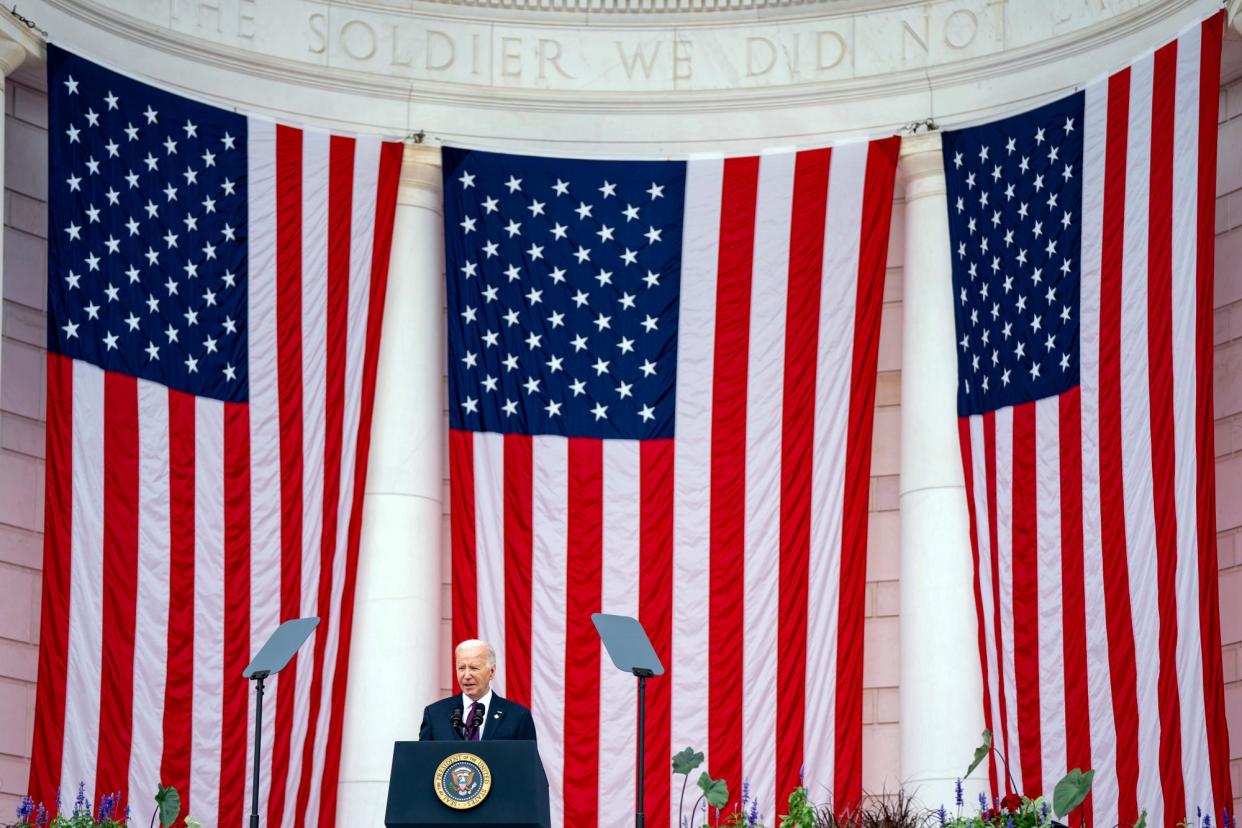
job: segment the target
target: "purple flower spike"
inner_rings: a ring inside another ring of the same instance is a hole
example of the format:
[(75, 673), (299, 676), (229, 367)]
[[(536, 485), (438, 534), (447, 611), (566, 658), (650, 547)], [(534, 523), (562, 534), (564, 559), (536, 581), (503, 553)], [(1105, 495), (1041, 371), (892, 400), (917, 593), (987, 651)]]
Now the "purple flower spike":
[(1223, 810), (1222, 821), (1225, 828), (1234, 828), (1234, 820), (1227, 808)]
[(958, 808), (962, 807), (964, 803), (964, 791), (962, 779), (958, 778), (955, 783), (955, 803)]
[(1014, 828), (1014, 822), (1013, 818), (1012, 813), (1007, 815), (1006, 822), (1006, 828)]
[(28, 817), (34, 810), (34, 803), (30, 796), (26, 796), (19, 802), (16, 813), (18, 823), (26, 822)]
[(740, 799), (743, 809), (749, 801), (749, 780), (745, 777), (742, 784), (741, 801)]
[(800, 785), (805, 785), (805, 764), (800, 765), (799, 774)]
[(41, 802), (38, 806), (36, 817), (36, 821), (39, 826), (46, 826), (49, 820), (49, 816), (47, 811)]
[(987, 798), (985, 792), (980, 792), (978, 796), (980, 811), (985, 811), (988, 809)]
[(1212, 828), (1212, 818), (1210, 814), (1206, 814), (1203, 818), (1202, 823), (1203, 828)]
[(754, 828), (758, 825), (759, 821), (758, 801), (756, 800), (752, 801), (748, 816), (749, 828)]
[(939, 809), (938, 814), (939, 823), (942, 827), (947, 823), (947, 815), (945, 807), (942, 804)]

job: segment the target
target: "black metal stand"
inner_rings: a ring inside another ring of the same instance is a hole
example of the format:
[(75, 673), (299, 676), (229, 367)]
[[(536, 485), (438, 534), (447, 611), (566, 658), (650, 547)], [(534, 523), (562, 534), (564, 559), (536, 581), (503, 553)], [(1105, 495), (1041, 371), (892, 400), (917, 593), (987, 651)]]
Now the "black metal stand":
[(638, 727), (637, 750), (635, 824), (636, 828), (645, 828), (645, 694), (646, 680), (654, 676), (654, 672), (648, 669), (634, 668), (633, 673), (638, 679)]
[(255, 740), (251, 813), (249, 823), (249, 828), (259, 828), (259, 818), (258, 814), (260, 778), (260, 763), (262, 724), (262, 716), (264, 689), (264, 679), (270, 674), (266, 671), (254, 673), (251, 678), (256, 681), (255, 726)]

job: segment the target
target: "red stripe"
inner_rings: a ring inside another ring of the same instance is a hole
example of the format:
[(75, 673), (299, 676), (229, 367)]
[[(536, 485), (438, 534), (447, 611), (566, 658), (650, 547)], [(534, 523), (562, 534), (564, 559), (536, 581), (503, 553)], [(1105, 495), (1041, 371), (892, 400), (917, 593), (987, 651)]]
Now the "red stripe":
[(1157, 588), (1159, 670), (1157, 686), (1160, 716), (1159, 764), (1165, 810), (1165, 825), (1172, 828), (1181, 817), (1175, 804), (1186, 801), (1182, 773), (1181, 719), (1177, 677), (1177, 521), (1175, 491), (1175, 441), (1166, 437), (1174, 433), (1172, 357), (1172, 251), (1173, 135), (1176, 93), (1177, 40), (1157, 50), (1154, 61), (1148, 223), (1148, 366)]
[(866, 553), (870, 484), (870, 466), (880, 322), (891, 213), (893, 185), (901, 139), (896, 137), (870, 142), (861, 210), (860, 255), (855, 309), (850, 401), (846, 444), (837, 649), (834, 807), (848, 809), (860, 804), (862, 793), (862, 716), (864, 613), (866, 577)]
[(1007, 793), (1013, 793), (1008, 767), (1016, 758), (1010, 753), (1009, 720), (1005, 679), (1005, 653), (1000, 615), (1001, 599), (999, 565), (999, 531), (997, 519), (997, 469), (995, 412), (983, 414), (984, 449), (990, 552), (992, 604), (995, 613), (993, 627), (994, 649), (997, 659), (997, 687), (1002, 743), (1001, 748), (1006, 770), (1004, 777), (1004, 788)]
[(831, 149), (800, 152), (796, 160), (790, 232), (789, 272), (782, 413), (779, 590), (781, 645), (777, 653), (777, 708), (780, 720), (789, 724), (776, 729), (776, 792), (786, 792), (798, 787), (803, 763), (809, 561), (811, 530), (812, 458), (814, 454), (815, 396), (824, 237)]
[[(281, 564), (280, 622), (301, 616), (301, 580), (303, 493), (302, 272), (302, 131), (277, 124), (276, 131), (276, 254), (277, 376), (280, 426)], [(277, 677), (274, 740), (272, 748), (272, 783), (268, 806), (268, 825), (280, 827), (284, 810), (297, 679), (297, 654)]]
[(450, 430), (449, 435), (452, 605), (452, 642), (456, 643), (477, 637), (477, 577), (475, 521), (474, 432)]
[[(969, 528), (974, 574), (973, 585), (977, 624), (977, 644), (979, 652), (983, 697), (982, 695), (985, 728), (990, 732), (995, 732), (992, 714), (991, 691), (988, 665), (987, 642), (983, 601), (979, 546), (977, 505), (974, 494), (974, 473), (969, 416), (958, 420), (959, 432), (959, 445), (962, 457), (965, 490), (969, 517)], [(988, 753), (990, 793), (994, 799), (998, 793), (998, 779), (995, 753)]]
[(334, 623), (331, 613), (340, 496), (345, 390), (353, 195), (353, 173), (356, 141), (350, 138), (331, 136), (329, 162), (327, 280), (325, 370), (322, 524), (318, 589), (316, 614), (326, 622), (314, 637), (312, 676), (300, 781), (297, 795), (294, 824), (299, 828), (305, 824), (305, 815), (312, 790), (320, 786), (314, 774), (315, 747), (320, 715), (324, 663), (329, 636), (327, 625)]
[[(1066, 716), (1066, 768), (1087, 769), (1092, 766), (1089, 709), (1083, 543), (1081, 397), (1080, 386), (1075, 386), (1061, 394), (1059, 401), (1059, 446), (1062, 616), (1065, 710), (1072, 713)], [(1094, 817), (1089, 801), (1080, 812), (1090, 826)]]
[(238, 403), (224, 403), (224, 618), (223, 686), (222, 715), (226, 724), (222, 732), (218, 825), (241, 825), (243, 817), (243, 799), (240, 795), (246, 787), (247, 727), (241, 724), (248, 721), (248, 702), (249, 684), (241, 675), (250, 658), (250, 637), (251, 565), (250, 426), (248, 405)]
[(1014, 666), (1021, 770), (1023, 793), (1033, 797), (1042, 795), (1042, 763), (1041, 759), (1039, 627), (1036, 445), (1036, 417), (1035, 402), (1015, 406), (1012, 411), (1012, 549), (1012, 598)]
[(59, 789), (64, 735), (71, 584), (72, 472), (73, 468), (72, 439), (73, 410), (72, 406), (73, 360), (50, 351), (47, 355), (47, 416), (46, 431), (45, 524), (39, 659), (33, 741), (28, 789), (32, 797), (52, 809)]
[(672, 440), (645, 440), (640, 443), (640, 515), (639, 618), (666, 672), (663, 676), (648, 683), (647, 701), (645, 810), (652, 826), (664, 825), (670, 812), (670, 789), (669, 758), (675, 750), (671, 741), (671, 691), (674, 667), (672, 663), (673, 566), (674, 444)]
[(565, 662), (565, 682), (566, 692), (564, 718), (569, 725), (565, 741), (563, 782), (564, 822), (565, 826), (592, 826), (597, 824), (598, 812), (600, 643), (589, 615), (602, 609), (603, 460), (602, 441), (571, 437), (568, 446), (567, 583), (573, 585), (566, 597), (566, 653), (574, 655)]
[(95, 784), (95, 801), (99, 803), (104, 795), (127, 790), (132, 733), (134, 638), (137, 596), (139, 444), (136, 378), (125, 374), (104, 372), (104, 396), (105, 414), (103, 438), (104, 479), (103, 579), (108, 588), (103, 590), (99, 737)]
[(168, 659), (164, 697), (163, 750), (160, 774), (161, 784), (176, 787), (182, 798), (182, 814), (190, 813), (189, 777), (192, 746), (192, 695), (195, 612), (193, 586), (195, 575), (195, 454), (196, 426), (195, 397), (171, 389), (168, 393), (169, 421), (170, 520), (170, 594), (178, 597), (169, 601), (167, 653), (181, 653), (184, 657)]
[(1127, 68), (1109, 78), (1102, 234), (1101, 284), (1099, 434), (1102, 557), (1114, 721), (1116, 733), (1116, 770), (1119, 792), (1117, 819), (1107, 821), (1133, 824), (1138, 818), (1137, 788), (1138, 772), (1138, 720), (1135, 678), (1135, 653), (1130, 601), (1123, 490), (1121, 423), (1121, 341), (1122, 265), (1125, 219), (1125, 188), (1129, 110), (1130, 72)]
[(745, 424), (753, 248), (759, 157), (730, 158), (724, 162), (718, 265), (712, 418), (710, 535), (709, 692), (708, 760), (713, 778), (723, 778), (733, 796), (740, 791), (741, 775), (743, 676), (743, 614), (738, 611), (745, 596), (744, 545), (746, 459)]
[(369, 455), (377, 368), (398, 185), (403, 145), (395, 142), (384, 142), (380, 153), (366, 333), (366, 347), (362, 372), (361, 406), (356, 441), (353, 492), (347, 541), (345, 579), (342, 589), (339, 643), (332, 687), (332, 709), (324, 762), (319, 819), (319, 827), (335, 826), (341, 744), (356, 583), (362, 511)]
[(1215, 810), (1218, 816), (1227, 808), (1235, 811), (1230, 777), (1230, 753), (1224, 697), (1218, 587), (1219, 568), (1216, 545), (1213, 382), (1214, 234), (1219, 85), (1224, 16), (1223, 10), (1204, 22), (1201, 32), (1201, 55), (1199, 71), (1199, 114), (1198, 126), (1196, 344), (1197, 380), (1196, 384), (1197, 502), (1199, 617), (1203, 669), (1204, 703), (1208, 732), (1207, 736)]
[(532, 545), (532, 441), (529, 435), (509, 434), (504, 436), (504, 526), (505, 696), (525, 706), (530, 706), (531, 657)]

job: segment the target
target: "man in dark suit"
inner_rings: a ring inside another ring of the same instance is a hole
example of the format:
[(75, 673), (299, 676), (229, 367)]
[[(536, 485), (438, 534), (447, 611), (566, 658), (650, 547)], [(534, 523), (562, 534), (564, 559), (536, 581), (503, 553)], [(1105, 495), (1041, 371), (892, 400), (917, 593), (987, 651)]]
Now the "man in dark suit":
[(459, 644), (455, 650), (457, 680), (463, 692), (436, 702), (425, 708), (419, 736), (419, 740), (473, 741), (486, 740), (536, 740), (536, 730), (530, 710), (495, 693), (490, 686), (496, 667), (496, 652), (490, 644), (477, 640), (468, 640)]

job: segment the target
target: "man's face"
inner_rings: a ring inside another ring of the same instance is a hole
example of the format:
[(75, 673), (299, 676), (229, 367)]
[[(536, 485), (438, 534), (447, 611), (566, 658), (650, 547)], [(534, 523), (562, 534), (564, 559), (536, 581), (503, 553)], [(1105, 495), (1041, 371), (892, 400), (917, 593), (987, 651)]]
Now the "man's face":
[(458, 651), (456, 659), (456, 669), (458, 681), (464, 693), (472, 699), (476, 701), (484, 696), (488, 692), (496, 667), (488, 665), (487, 652), (485, 647), (468, 647)]

